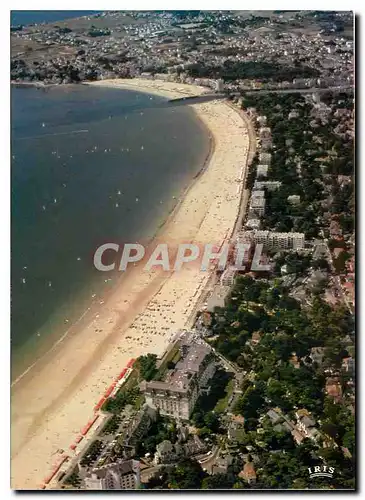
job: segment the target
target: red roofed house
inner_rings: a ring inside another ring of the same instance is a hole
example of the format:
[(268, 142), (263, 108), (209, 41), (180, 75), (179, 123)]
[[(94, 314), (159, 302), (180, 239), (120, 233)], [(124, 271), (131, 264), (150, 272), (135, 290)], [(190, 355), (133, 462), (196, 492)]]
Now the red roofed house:
[(256, 474), (253, 462), (249, 462), (244, 465), (243, 470), (237, 475), (244, 480), (249, 484), (254, 484), (256, 481)]
[(342, 391), (341, 384), (338, 378), (334, 377), (326, 379), (326, 385), (325, 387), (327, 394), (333, 398), (335, 402), (340, 402), (342, 398)]

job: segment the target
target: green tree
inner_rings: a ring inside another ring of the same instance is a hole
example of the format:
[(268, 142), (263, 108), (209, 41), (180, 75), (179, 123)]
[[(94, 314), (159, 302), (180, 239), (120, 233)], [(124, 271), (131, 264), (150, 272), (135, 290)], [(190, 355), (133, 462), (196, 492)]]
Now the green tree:
[(236, 479), (234, 474), (228, 473), (229, 474), (222, 473), (218, 473), (207, 477), (203, 480), (201, 485), (201, 489), (211, 489), (215, 490), (224, 489), (231, 489), (235, 483)]
[(168, 485), (169, 489), (200, 489), (202, 481), (206, 476), (199, 463), (193, 460), (189, 459), (185, 459), (177, 463), (175, 467), (169, 470), (168, 475)]
[(136, 364), (139, 369), (141, 378), (144, 380), (149, 381), (153, 379), (156, 376), (157, 372), (156, 361), (157, 363), (157, 355), (148, 353), (150, 354), (140, 356), (137, 360)]
[(213, 412), (209, 412), (205, 415), (204, 419), (205, 425), (213, 432), (218, 432), (220, 427), (220, 422), (218, 416)]

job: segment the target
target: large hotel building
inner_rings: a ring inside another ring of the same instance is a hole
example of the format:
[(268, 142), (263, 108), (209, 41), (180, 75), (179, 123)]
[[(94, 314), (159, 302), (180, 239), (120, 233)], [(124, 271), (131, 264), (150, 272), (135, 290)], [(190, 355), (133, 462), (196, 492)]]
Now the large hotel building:
[(208, 381), (212, 378), (216, 368), (213, 354), (210, 346), (200, 339), (195, 334), (188, 332), (184, 332), (177, 342), (180, 353), (180, 358), (173, 369), (169, 371), (163, 381), (158, 381), (142, 382), (140, 387), (145, 396), (147, 404), (153, 408), (158, 408), (161, 414), (183, 420), (188, 420), (194, 408), (196, 402), (200, 394), (209, 391)]

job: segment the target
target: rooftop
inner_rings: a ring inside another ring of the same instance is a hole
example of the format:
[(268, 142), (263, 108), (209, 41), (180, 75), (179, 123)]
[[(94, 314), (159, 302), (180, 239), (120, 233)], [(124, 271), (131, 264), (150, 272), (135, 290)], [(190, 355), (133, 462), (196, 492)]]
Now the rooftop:
[(239, 473), (239, 477), (240, 477), (247, 480), (256, 478), (256, 474), (254, 464), (253, 462), (249, 462), (244, 465), (243, 470)]
[(128, 460), (126, 461), (118, 462), (106, 465), (101, 467), (95, 468), (91, 471), (92, 478), (104, 479), (109, 472), (116, 472), (120, 475), (130, 474), (134, 473), (135, 466), (135, 462), (132, 460)]
[(176, 364), (174, 369), (168, 372), (164, 381), (155, 381), (145, 382), (141, 384), (141, 389), (144, 390), (148, 389), (161, 390), (169, 390), (183, 393), (187, 391), (194, 375), (198, 373), (205, 359), (211, 352), (211, 348), (204, 342), (197, 338), (191, 332), (184, 332), (179, 338), (176, 343), (180, 348), (181, 358)]

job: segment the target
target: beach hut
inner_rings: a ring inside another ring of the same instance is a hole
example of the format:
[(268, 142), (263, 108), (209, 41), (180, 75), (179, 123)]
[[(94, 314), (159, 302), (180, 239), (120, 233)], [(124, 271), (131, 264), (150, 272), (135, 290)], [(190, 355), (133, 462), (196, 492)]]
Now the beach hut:
[(94, 418), (89, 421), (81, 431), (81, 433), (84, 437), (87, 434), (91, 427), (95, 422), (98, 418), (98, 416), (97, 414)]
[(132, 367), (134, 364), (136, 360), (133, 358), (128, 362), (127, 367), (128, 368), (132, 368)]
[(106, 400), (106, 398), (104, 397), (102, 397), (94, 408), (94, 411), (98, 411), (103, 405)]
[(111, 384), (111, 385), (107, 390), (104, 395), (104, 398), (108, 398), (113, 391), (114, 387), (115, 389), (116, 381)]
[(118, 377), (118, 380), (122, 379), (126, 373), (127, 372), (127, 368), (124, 368), (121, 372)]

